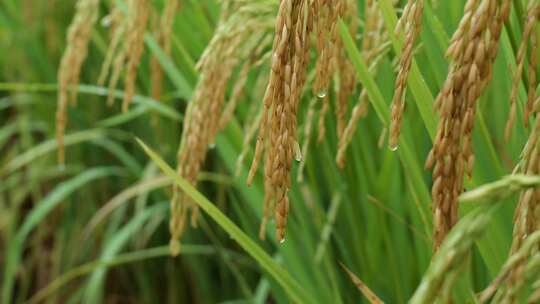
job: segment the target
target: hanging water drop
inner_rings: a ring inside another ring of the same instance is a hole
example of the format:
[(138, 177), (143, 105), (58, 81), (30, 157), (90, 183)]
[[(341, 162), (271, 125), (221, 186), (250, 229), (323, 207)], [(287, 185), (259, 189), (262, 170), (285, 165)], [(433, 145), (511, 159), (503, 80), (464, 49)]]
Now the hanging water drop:
[(393, 152), (397, 150), (398, 149), (398, 145), (396, 144), (391, 144), (390, 146), (389, 144), (389, 149)]
[(210, 143), (208, 146), (209, 149), (214, 149), (216, 145), (215, 143)]
[(294, 144), (294, 155), (295, 159), (297, 162), (301, 162), (302, 160), (302, 153), (299, 145), (297, 141), (295, 141)]
[(327, 94), (327, 92), (323, 90), (322, 90), (318, 92), (317, 95), (318, 98), (325, 98)]
[(281, 238), (283, 239), (279, 240), (279, 244), (283, 244), (285, 242), (285, 238)]

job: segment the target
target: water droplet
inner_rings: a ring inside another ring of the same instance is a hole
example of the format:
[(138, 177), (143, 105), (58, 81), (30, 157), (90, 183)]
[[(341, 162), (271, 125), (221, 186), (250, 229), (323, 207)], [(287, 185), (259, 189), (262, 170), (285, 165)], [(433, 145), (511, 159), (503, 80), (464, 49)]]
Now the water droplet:
[(294, 155), (295, 159), (297, 162), (301, 162), (302, 160), (302, 153), (299, 145), (297, 141), (295, 141), (294, 146)]
[(389, 149), (394, 152), (395, 151), (398, 149), (398, 145), (397, 144), (393, 144), (389, 146)]
[(279, 240), (279, 243), (282, 244), (285, 242), (285, 238), (281, 238), (283, 239)]
[(105, 28), (107, 28), (111, 26), (112, 22), (112, 16), (110, 15), (108, 15), (103, 18), (102, 18), (101, 22), (101, 26)]
[(317, 95), (318, 98), (325, 98), (327, 94), (327, 92), (323, 90), (322, 90), (318, 92)]
[(210, 143), (208, 146), (209, 149), (214, 149), (216, 145), (215, 143)]

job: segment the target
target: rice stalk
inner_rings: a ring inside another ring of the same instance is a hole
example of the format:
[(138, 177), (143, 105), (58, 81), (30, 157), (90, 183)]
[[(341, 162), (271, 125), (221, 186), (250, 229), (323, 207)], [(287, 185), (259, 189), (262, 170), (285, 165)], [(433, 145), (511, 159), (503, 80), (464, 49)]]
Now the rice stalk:
[(509, 256), (499, 273), (489, 286), (484, 289), (478, 296), (479, 301), (483, 303), (491, 299), (494, 294), (497, 293), (496, 298), (499, 298), (499, 301), (493, 301), (496, 302), (500, 302), (500, 299), (508, 296), (509, 289), (503, 287), (503, 283), (504, 283), (511, 279), (512, 273), (516, 271), (519, 267), (523, 271), (525, 267), (520, 267), (531, 255), (534, 251), (534, 249), (540, 242), (540, 231), (536, 231), (527, 238), (521, 247)]
[(512, 87), (509, 99), (510, 103), (510, 111), (505, 130), (505, 141), (510, 139), (512, 127), (516, 118), (518, 94), (522, 75), (526, 64), (525, 59), (529, 44), (532, 44), (531, 57), (529, 61), (530, 64), (528, 69), (529, 77), (529, 82), (527, 88), (527, 103), (525, 107), (524, 123), (528, 126), (528, 121), (529, 113), (531, 112), (534, 95), (535, 69), (534, 67), (536, 62), (536, 35), (535, 31), (540, 11), (540, 4), (535, 0), (530, 0), (528, 6), (528, 11), (524, 23), (522, 38), (516, 57), (516, 69), (513, 75), (512, 82)]
[(258, 114), (252, 122), (248, 124), (246, 130), (244, 131), (244, 135), (242, 149), (236, 161), (235, 176), (239, 176), (241, 172), (245, 158), (250, 149), (250, 143), (257, 133), (261, 118), (261, 114)]
[(476, 108), (476, 102), (486, 87), (492, 75), (492, 66), (496, 56), (502, 27), (509, 14), (511, 0), (505, 0), (501, 2), (494, 0), (468, 0), (465, 6), (464, 13), (459, 25), (452, 38), (447, 54), (451, 61), (447, 77), (435, 102), (435, 108), (440, 114), (440, 119), (433, 147), (428, 156), (425, 167), (433, 169), (433, 184), (432, 189), (434, 228), (434, 250), (438, 249), (442, 241), (457, 221), (458, 197), (463, 190), (463, 181), (465, 174), (471, 177), (474, 160), (472, 148), (472, 133)]
[(284, 242), (285, 229), (289, 208), (288, 192), (291, 184), (290, 172), (294, 155), (298, 145), (296, 141), (296, 118), (298, 106), (306, 78), (306, 71), (309, 58), (309, 34), (312, 30), (313, 16), (314, 12), (307, 1), (303, 0), (296, 1), (284, 0), (280, 5), (275, 25), (275, 32), (270, 77), (263, 101), (264, 105), (254, 157), (248, 178), (248, 184), (251, 184), (265, 146), (269, 147), (266, 154), (264, 178), (265, 176), (265, 184), (264, 213), (259, 236), (264, 238), (266, 224), (273, 210), (276, 223), (276, 237), (279, 242)]
[[(221, 16), (216, 32), (197, 64), (197, 68), (201, 74), (186, 112), (180, 146), (177, 155), (177, 166), (178, 173), (193, 185), (196, 185), (197, 177), (205, 160), (207, 151), (214, 146), (215, 137), (222, 126), (220, 121), (229, 119), (222, 116), (225, 99), (227, 84), (232, 77), (234, 70), (240, 62), (248, 60), (271, 27), (273, 20), (272, 14), (275, 10), (274, 4), (269, 2), (238, 1), (234, 11), (225, 10)], [(191, 227), (196, 227), (199, 212), (197, 206), (174, 185), (171, 203), (171, 217), (169, 225), (171, 236), (170, 246), (172, 256), (180, 253), (179, 240), (185, 229), (189, 212)], [(232, 94), (240, 94), (241, 90), (237, 88)]]
[(409, 0), (404, 9), (404, 13), (398, 23), (395, 31), (399, 33), (402, 28), (405, 35), (405, 40), (399, 63), (399, 71), (395, 82), (394, 95), (391, 108), (391, 116), (389, 142), (389, 146), (391, 150), (397, 149), (399, 134), (400, 134), (405, 103), (406, 86), (413, 57), (414, 44), (420, 33), (421, 27), (424, 0)]
[(65, 164), (65, 154), (64, 137), (67, 120), (67, 116), (68, 98), (73, 106), (76, 104), (77, 94), (77, 90), (71, 90), (71, 96), (68, 96), (70, 87), (77, 87), (79, 83), (80, 73), (83, 64), (87, 56), (90, 37), (99, 13), (99, 0), (79, 0), (76, 5), (76, 9), (75, 16), (68, 30), (67, 37), (67, 46), (61, 60), (58, 72), (58, 87), (59, 85), (56, 116), (56, 136), (58, 144), (58, 163)]

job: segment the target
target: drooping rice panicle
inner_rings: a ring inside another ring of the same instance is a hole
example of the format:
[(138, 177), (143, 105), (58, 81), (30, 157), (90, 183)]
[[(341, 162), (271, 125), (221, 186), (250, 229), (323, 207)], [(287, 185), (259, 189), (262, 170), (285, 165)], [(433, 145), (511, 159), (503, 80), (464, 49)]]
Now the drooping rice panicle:
[[(356, 72), (351, 62), (343, 45), (343, 40), (339, 37), (336, 44), (336, 64), (338, 80), (336, 85), (337, 89), (336, 100), (336, 113), (338, 142), (341, 139), (346, 126), (346, 115), (347, 113), (349, 100), (354, 92), (357, 83)], [(348, 26), (349, 33), (352, 37), (356, 37), (358, 28), (358, 10), (356, 1), (345, 0), (341, 2), (340, 10), (342, 11), (339, 14)]]
[[(415, 42), (419, 34), (420, 34), (424, 0), (409, 0), (404, 10), (405, 12), (399, 25), (403, 30), (405, 37), (403, 48), (399, 61), (399, 71), (396, 79), (391, 109), (391, 116), (389, 142), (390, 149), (395, 150), (398, 144), (398, 140), (401, 128), (405, 101), (406, 87), (408, 76), (413, 58), (413, 50)], [(399, 31), (399, 26), (395, 31)]]
[(147, 0), (130, 0), (130, 13), (135, 15), (129, 18), (129, 21), (126, 40), (126, 46), (129, 50), (126, 57), (127, 61), (126, 66), (126, 71), (124, 89), (124, 96), (122, 104), (122, 111), (127, 111), (135, 92), (135, 83), (138, 65), (139, 65), (144, 48), (144, 36), (148, 22), (149, 6)]
[[(339, 168), (344, 168), (346, 157), (346, 151), (352, 140), (358, 124), (359, 120), (367, 115), (369, 104), (368, 96), (366, 91), (363, 87), (357, 101), (352, 110), (351, 116), (343, 133), (338, 143), (338, 149), (336, 157), (336, 162)], [(379, 51), (369, 53), (369, 56), (377, 56), (375, 57), (369, 57), (371, 61), (371, 65), (369, 67), (370, 72), (376, 73), (380, 63), (389, 48), (389, 44), (386, 43), (380, 46)]]
[[(536, 41), (536, 34), (535, 32), (540, 6), (536, 0), (529, 0), (528, 11), (523, 28), (522, 39), (516, 57), (516, 69), (513, 75), (512, 83), (512, 87), (509, 99), (510, 103), (510, 111), (505, 130), (505, 140), (509, 140), (514, 122), (516, 118), (518, 94), (523, 72), (526, 64), (525, 60), (529, 43), (530, 42)], [(525, 113), (524, 118), (526, 126), (528, 123), (528, 118), (532, 105), (532, 98), (528, 98), (527, 104), (525, 107)], [(532, 61), (536, 61), (536, 56), (535, 52), (531, 52), (531, 57)], [(534, 73), (532, 81), (535, 81), (535, 71)], [(530, 86), (525, 89), (530, 90)], [(530, 95), (528, 91), (528, 96)]]
[(148, 22), (150, 9), (149, 4), (147, 0), (128, 0), (125, 7), (115, 6), (103, 22), (111, 27), (111, 38), (104, 62), (102, 66), (98, 81), (99, 84), (103, 84), (108, 80), (108, 92), (107, 103), (110, 107), (114, 102), (116, 88), (122, 76), (122, 72), (125, 71), (124, 82), (124, 92), (122, 106), (122, 110), (126, 111), (135, 93), (135, 83), (138, 66), (140, 63), (144, 48), (144, 37)]
[[(370, 1), (365, 2), (364, 34), (362, 40), (361, 50), (366, 62), (370, 62), (369, 70), (376, 74), (380, 63), (389, 47), (389, 38), (386, 32), (383, 17), (380, 9), (376, 1)], [(351, 142), (359, 121), (361, 118), (366, 116), (369, 108), (369, 102), (367, 92), (362, 89), (352, 110), (351, 115), (343, 131), (340, 135), (338, 141), (338, 151), (336, 157), (336, 162), (339, 168), (345, 167), (346, 153), (347, 149)], [(348, 66), (352, 66), (349, 62)]]
[(296, 118), (298, 105), (306, 78), (306, 72), (309, 55), (309, 34), (312, 28), (313, 16), (313, 11), (306, 0), (283, 0), (280, 5), (276, 22), (270, 77), (263, 101), (264, 105), (255, 154), (248, 178), (249, 185), (252, 181), (265, 145), (268, 146), (265, 163), (265, 186), (264, 213), (259, 236), (264, 237), (266, 223), (273, 210), (276, 223), (276, 237), (281, 243), (284, 239), (285, 229), (289, 207), (288, 193), (290, 186), (290, 172), (294, 155), (297, 148), (296, 135)]
[(531, 26), (528, 23), (533, 23), (534, 24), (530, 39), (530, 45), (531, 43), (530, 51), (528, 69), (527, 101), (525, 108), (524, 117), (524, 123), (526, 127), (528, 127), (530, 114), (533, 110), (533, 107), (536, 90), (537, 82), (536, 68), (538, 65), (538, 36), (535, 30), (537, 26), (540, 15), (540, 5), (539, 3), (531, 0), (529, 11), (533, 11), (528, 14), (529, 18), (525, 27)]
[[(115, 6), (107, 16), (103, 18), (101, 22), (103, 26), (110, 27), (111, 39), (101, 69), (98, 79), (98, 85), (102, 86), (105, 84), (109, 75), (113, 61), (117, 52), (119, 52), (119, 48), (121, 48), (122, 38), (125, 32), (125, 15), (123, 11)], [(110, 105), (110, 102), (107, 103)]]
[[(162, 49), (165, 55), (170, 56), (171, 50), (171, 36), (173, 28), (174, 18), (180, 6), (180, 0), (167, 0), (160, 19), (157, 23), (158, 27), (156, 33), (156, 38), (157, 42)], [(153, 56), (150, 63), (151, 73), (150, 80), (151, 78), (151, 95), (154, 100), (160, 100), (161, 96), (163, 77), (163, 71), (157, 58)]]
[(448, 75), (435, 102), (435, 109), (440, 113), (440, 119), (433, 147), (428, 156), (425, 167), (433, 168), (433, 184), (432, 189), (434, 228), (434, 249), (437, 250), (446, 235), (457, 221), (458, 197), (463, 190), (463, 181), (465, 174), (471, 177), (474, 160), (472, 149), (472, 133), (476, 108), (476, 102), (484, 90), (491, 77), (493, 63), (497, 54), (501, 30), (510, 10), (510, 0), (505, 0), (500, 3), (496, 0), (468, 0), (465, 6), (464, 14), (447, 51), (447, 55), (451, 60)]
[[(221, 17), (215, 33), (196, 66), (200, 72), (200, 77), (196, 86), (185, 116), (181, 141), (177, 156), (178, 174), (195, 186), (198, 174), (204, 162), (208, 149), (213, 147), (216, 135), (220, 129), (227, 85), (239, 63), (250, 59), (262, 38), (270, 31), (274, 18), (275, 4), (266, 2), (239, 2), (232, 13), (228, 14), (226, 9)], [(179, 240), (187, 223), (187, 216), (191, 212), (191, 224), (194, 228), (197, 224), (198, 210), (196, 205), (175, 186), (171, 203), (171, 215), (170, 226), (171, 238), (170, 247), (172, 255), (177, 255), (180, 251)]]
[[(58, 72), (58, 102), (56, 114), (56, 136), (58, 144), (58, 161), (61, 165), (65, 163), (65, 158), (64, 135), (67, 122), (67, 112), (68, 102), (70, 99), (72, 104), (76, 104), (77, 94), (77, 87), (79, 83), (80, 73), (83, 64), (87, 56), (90, 37), (99, 13), (99, 0), (79, 0), (76, 5), (76, 11), (75, 16), (68, 30), (67, 39), (67, 46), (62, 57)], [(73, 88), (69, 97), (70, 87)]]
[(342, 15), (344, 7), (344, 0), (315, 0), (313, 3), (313, 9), (317, 14), (314, 20), (314, 30), (316, 37), (317, 59), (315, 69), (315, 77), (313, 85), (313, 94), (323, 99), (328, 93), (328, 89), (336, 66), (338, 34), (337, 25), (338, 18)]
[[(326, 115), (330, 108), (330, 99), (328, 90), (332, 78), (334, 74), (338, 76), (335, 112), (336, 116), (338, 137), (340, 137), (345, 127), (345, 119), (347, 108), (348, 99), (353, 94), (356, 83), (355, 71), (349, 60), (338, 33), (336, 24), (337, 18), (341, 17), (348, 25), (349, 31), (352, 37), (356, 37), (358, 26), (358, 10), (356, 1), (348, 0), (340, 0), (335, 3), (327, 3), (326, 6), (330, 5), (333, 9), (329, 9), (337, 16), (328, 18), (325, 13), (328, 9), (322, 8), (316, 22), (317, 49), (318, 55), (315, 74), (315, 81), (313, 87), (313, 94), (322, 99), (322, 105), (319, 113), (318, 126), (318, 133), (317, 142), (321, 142), (324, 140), (326, 131), (325, 121)], [(327, 56), (332, 56), (332, 60), (328, 60)], [(320, 3), (316, 8), (321, 7)], [(334, 22), (331, 24), (326, 24), (329, 22)], [(325, 61), (329, 61), (327, 66)]]
[(234, 84), (231, 95), (224, 110), (220, 120), (220, 129), (223, 129), (227, 125), (234, 115), (234, 113), (240, 101), (245, 88), (248, 77), (248, 74), (250, 70), (261, 65), (263, 63), (262, 59), (264, 50), (271, 42), (271, 35), (267, 35), (260, 41), (252, 40), (257, 43), (258, 43), (258, 47), (256, 47), (250, 56), (246, 63), (244, 63), (242, 68), (239, 73)]

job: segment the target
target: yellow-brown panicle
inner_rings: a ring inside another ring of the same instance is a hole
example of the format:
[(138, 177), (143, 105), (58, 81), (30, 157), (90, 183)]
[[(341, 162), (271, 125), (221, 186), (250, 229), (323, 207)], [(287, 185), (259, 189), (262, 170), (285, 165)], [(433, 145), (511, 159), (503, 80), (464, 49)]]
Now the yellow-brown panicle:
[[(83, 64), (87, 56), (88, 45), (93, 28), (98, 17), (99, 9), (99, 0), (81, 0), (77, 2), (75, 16), (68, 30), (67, 39), (67, 46), (62, 57), (58, 73), (58, 83), (59, 87), (58, 96), (58, 103), (56, 115), (56, 136), (58, 144), (58, 161), (61, 165), (65, 163), (65, 156), (64, 135), (67, 122), (67, 114), (68, 100), (71, 99), (71, 104), (76, 104), (77, 92), (77, 87), (79, 83), (80, 73)], [(71, 96), (69, 96), (69, 91), (71, 87)]]
[(267, 142), (267, 150), (265, 164), (265, 192), (263, 220), (261, 224), (260, 237), (264, 239), (266, 222), (273, 211), (277, 229), (276, 237), (280, 242), (284, 241), (289, 205), (288, 193), (291, 183), (290, 172), (294, 156), (298, 146), (296, 139), (296, 118), (298, 105), (306, 78), (306, 72), (309, 55), (309, 36), (312, 26), (311, 9), (307, 0), (282, 0), (280, 5), (275, 25), (275, 32), (270, 77), (263, 101), (264, 104), (255, 154), (248, 178), (248, 184), (251, 184), (264, 148)]
[(472, 148), (472, 133), (476, 108), (476, 102), (487, 85), (492, 73), (492, 66), (496, 56), (502, 27), (509, 14), (510, 6), (510, 0), (499, 1), (495, 0), (467, 0), (464, 15), (452, 39), (446, 55), (451, 59), (448, 75), (435, 102), (435, 107), (440, 115), (440, 119), (433, 147), (428, 156), (425, 166), (433, 169), (433, 183), (432, 190), (434, 225), (434, 249), (437, 250), (447, 234), (457, 221), (458, 197), (463, 190), (463, 179), (465, 174), (471, 177), (474, 160)]

